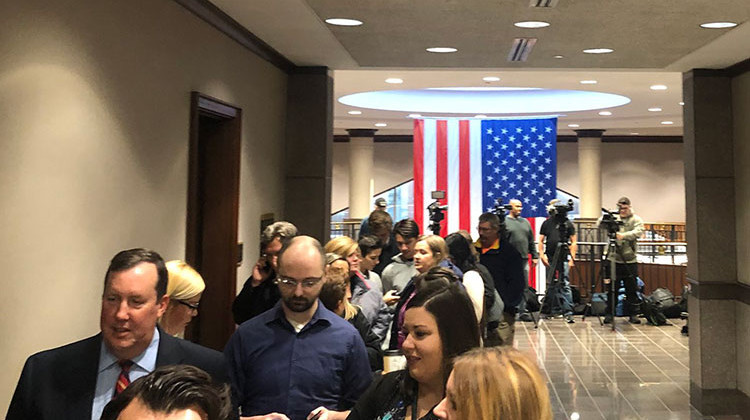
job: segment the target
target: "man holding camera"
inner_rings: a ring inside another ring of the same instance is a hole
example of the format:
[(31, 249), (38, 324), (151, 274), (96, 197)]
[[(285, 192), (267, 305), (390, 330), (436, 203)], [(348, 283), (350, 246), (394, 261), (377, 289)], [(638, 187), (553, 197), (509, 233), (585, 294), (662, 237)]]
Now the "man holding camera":
[[(566, 217), (570, 207), (558, 204), (559, 200), (555, 199), (550, 202), (548, 209), (549, 216), (541, 225), (538, 245), (542, 263), (549, 270), (553, 270), (552, 278), (556, 278), (559, 283), (554, 289), (552, 284), (547, 284), (547, 294), (549, 298), (552, 290), (558, 295), (550, 299), (544, 298), (548, 302), (553, 302), (565, 317), (568, 323), (573, 323), (573, 300), (569, 280), (569, 269), (574, 266), (574, 260), (577, 250), (577, 243), (575, 225)], [(558, 254), (558, 259), (553, 258)]]
[[(604, 281), (607, 292), (607, 306), (608, 310), (603, 323), (612, 323), (614, 310), (617, 301), (616, 295), (621, 281), (624, 285), (627, 307), (629, 314), (629, 322), (635, 324), (641, 324), (637, 316), (640, 310), (640, 300), (637, 294), (637, 276), (638, 272), (636, 251), (637, 241), (644, 233), (643, 220), (632, 212), (631, 203), (628, 197), (622, 197), (617, 201), (618, 213), (614, 218), (620, 229), (615, 233), (616, 247), (614, 255), (609, 255), (605, 267)], [(616, 282), (612, 282), (609, 265), (614, 259), (615, 267)]]

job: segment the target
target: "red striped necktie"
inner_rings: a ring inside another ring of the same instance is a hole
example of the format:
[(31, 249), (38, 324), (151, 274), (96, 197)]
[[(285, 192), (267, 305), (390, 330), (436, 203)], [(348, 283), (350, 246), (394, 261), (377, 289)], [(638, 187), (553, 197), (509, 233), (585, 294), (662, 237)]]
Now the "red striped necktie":
[(130, 360), (122, 360), (117, 362), (121, 368), (121, 371), (118, 377), (115, 387), (114, 395), (115, 397), (121, 393), (130, 384), (129, 375), (129, 371), (134, 363)]

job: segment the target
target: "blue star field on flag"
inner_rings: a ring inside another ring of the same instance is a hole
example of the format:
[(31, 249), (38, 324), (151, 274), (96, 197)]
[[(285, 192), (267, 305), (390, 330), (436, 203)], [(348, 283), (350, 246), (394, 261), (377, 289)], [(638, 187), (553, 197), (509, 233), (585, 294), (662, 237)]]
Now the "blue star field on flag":
[(550, 119), (502, 120), (483, 120), (481, 125), (482, 129), (482, 169), (483, 179), (482, 188), (483, 206), (485, 210), (490, 211), (495, 207), (497, 198), (501, 198), (504, 205), (512, 199), (519, 199), (523, 204), (522, 217), (547, 217), (546, 205), (556, 197), (556, 118)]

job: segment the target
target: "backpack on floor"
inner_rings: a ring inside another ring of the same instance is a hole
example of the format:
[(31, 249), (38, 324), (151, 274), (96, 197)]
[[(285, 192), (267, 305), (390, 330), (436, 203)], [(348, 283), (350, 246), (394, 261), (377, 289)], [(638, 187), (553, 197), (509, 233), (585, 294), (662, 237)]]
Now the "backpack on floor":
[(656, 299), (652, 295), (645, 298), (641, 305), (641, 310), (649, 324), (657, 326), (666, 325), (667, 323), (667, 319), (663, 312), (661, 307)]
[(523, 297), (526, 303), (526, 310), (531, 313), (534, 312), (539, 312), (541, 308), (540, 305), (537, 294), (535, 289), (529, 286), (524, 290)]
[(657, 288), (652, 292), (651, 297), (653, 301), (657, 304), (666, 318), (679, 318), (682, 311), (676, 301), (671, 291), (665, 288)]

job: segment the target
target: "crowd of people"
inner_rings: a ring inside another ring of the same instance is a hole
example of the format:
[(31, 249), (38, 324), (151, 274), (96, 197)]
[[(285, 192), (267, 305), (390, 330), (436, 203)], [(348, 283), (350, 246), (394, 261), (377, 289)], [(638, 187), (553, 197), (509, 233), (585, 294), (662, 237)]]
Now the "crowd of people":
[[(521, 202), (513, 201), (509, 224), (491, 212), (480, 215), (475, 243), (467, 231), (452, 232), (445, 237), (421, 234), (417, 222), (405, 218), (394, 225), (388, 213), (379, 208), (371, 213), (360, 240), (338, 236), (322, 246), (316, 239), (299, 234), (290, 222), (275, 222), (261, 233), (261, 256), (230, 309), (238, 326), (221, 353), (182, 339), (187, 324), (197, 314), (205, 283), (199, 273), (182, 260), (165, 262), (157, 252), (139, 248), (122, 251), (113, 257), (104, 279), (99, 334), (65, 346), (35, 354), (27, 359), (7, 414), (8, 419), (88, 418), (101, 419), (143, 418), (147, 412), (183, 415), (187, 418), (214, 419), (239, 418), (255, 420), (402, 419), (548, 419), (552, 417), (546, 385), (533, 361), (512, 348), (517, 311), (523, 310), (522, 295), (529, 282), (524, 266), (529, 255), (548, 264), (550, 247), (555, 245), (551, 233), (538, 249), (520, 217)], [(406, 362), (406, 369), (382, 372), (384, 350), (401, 352)], [(632, 271), (631, 261), (615, 259), (618, 275)], [(624, 231), (621, 240), (630, 241), (634, 235)]]

